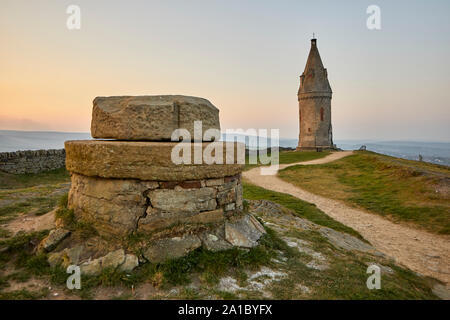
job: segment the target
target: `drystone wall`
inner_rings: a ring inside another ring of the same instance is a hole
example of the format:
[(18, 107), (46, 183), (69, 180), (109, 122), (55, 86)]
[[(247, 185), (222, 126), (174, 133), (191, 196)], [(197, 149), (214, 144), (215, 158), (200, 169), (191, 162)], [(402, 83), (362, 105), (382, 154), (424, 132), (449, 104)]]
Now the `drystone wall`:
[(2, 171), (14, 174), (35, 173), (61, 168), (65, 166), (65, 149), (51, 149), (49, 150), (32, 150), (0, 153), (0, 171)]

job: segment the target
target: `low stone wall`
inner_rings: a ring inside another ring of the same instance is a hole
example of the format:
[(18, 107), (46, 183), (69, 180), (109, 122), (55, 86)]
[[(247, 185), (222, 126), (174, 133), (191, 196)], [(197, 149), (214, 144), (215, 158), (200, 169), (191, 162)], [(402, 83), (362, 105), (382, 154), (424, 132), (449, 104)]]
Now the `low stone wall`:
[(0, 171), (2, 171), (14, 174), (35, 173), (61, 168), (65, 166), (65, 149), (51, 149), (49, 150), (32, 150), (0, 153)]

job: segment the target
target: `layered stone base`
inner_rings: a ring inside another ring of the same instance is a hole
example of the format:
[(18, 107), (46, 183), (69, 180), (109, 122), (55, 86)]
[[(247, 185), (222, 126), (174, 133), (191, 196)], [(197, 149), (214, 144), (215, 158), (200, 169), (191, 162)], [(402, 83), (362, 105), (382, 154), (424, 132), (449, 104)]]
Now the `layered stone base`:
[(112, 179), (86, 176), (73, 173), (68, 205), (74, 211), (76, 219), (91, 223), (101, 236), (108, 237), (125, 236), (134, 232), (149, 232), (168, 227), (178, 223), (194, 223), (206, 224), (223, 222), (225, 217), (229, 217), (243, 209), (241, 174), (219, 178), (182, 181), (155, 181), (131, 179)]

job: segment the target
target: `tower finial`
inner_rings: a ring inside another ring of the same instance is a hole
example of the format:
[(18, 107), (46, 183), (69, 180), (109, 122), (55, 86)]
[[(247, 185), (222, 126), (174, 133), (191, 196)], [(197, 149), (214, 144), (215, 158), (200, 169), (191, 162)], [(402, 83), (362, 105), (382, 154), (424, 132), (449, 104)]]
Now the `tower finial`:
[(313, 39), (315, 39), (315, 33), (313, 31)]

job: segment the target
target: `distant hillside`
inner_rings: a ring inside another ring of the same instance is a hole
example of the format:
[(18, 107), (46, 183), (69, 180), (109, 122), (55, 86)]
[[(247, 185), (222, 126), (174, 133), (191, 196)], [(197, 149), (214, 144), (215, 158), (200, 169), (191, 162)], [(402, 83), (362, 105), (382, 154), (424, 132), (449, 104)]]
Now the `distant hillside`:
[[(423, 161), (450, 166), (450, 142), (427, 142), (405, 141), (384, 141), (362, 140), (335, 140), (336, 146), (344, 150), (357, 150), (364, 144), (368, 150), (405, 159), (414, 160), (419, 160), (419, 154), (423, 157)], [(39, 131), (24, 131), (0, 130), (0, 152), (8, 152), (22, 150), (57, 149), (63, 148), (65, 140), (92, 139), (90, 133), (51, 132)], [(226, 141), (237, 139), (245, 139), (247, 147), (253, 149), (257, 148), (257, 137), (245, 136), (241, 134), (228, 134), (222, 133), (222, 139)], [(296, 148), (298, 139), (280, 138), (278, 145), (285, 148)], [(271, 141), (268, 139), (265, 144), (270, 146)]]

